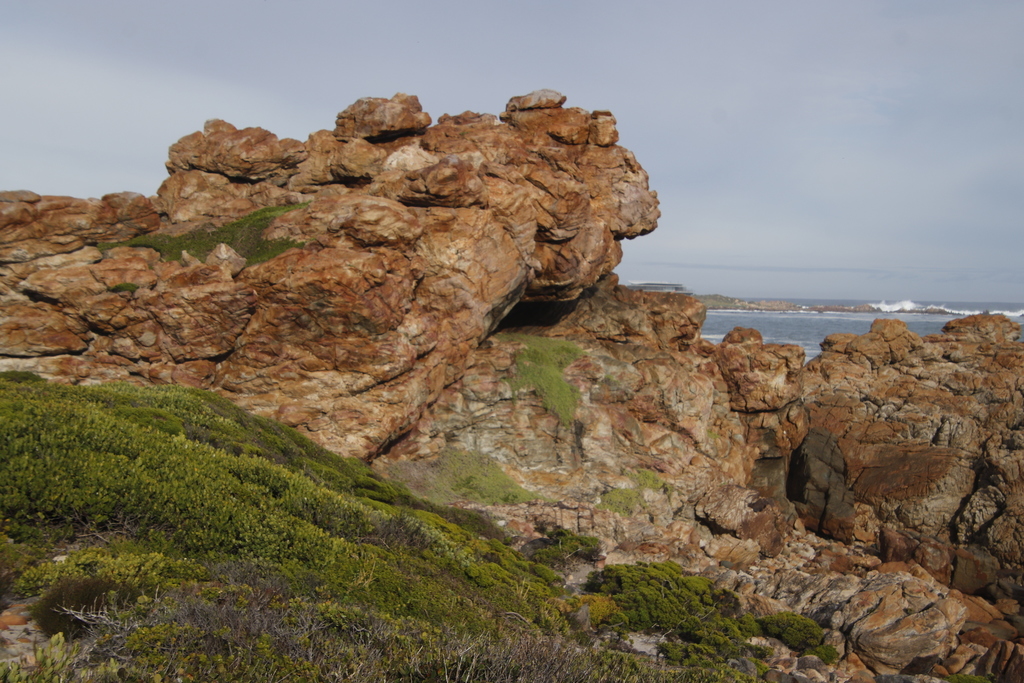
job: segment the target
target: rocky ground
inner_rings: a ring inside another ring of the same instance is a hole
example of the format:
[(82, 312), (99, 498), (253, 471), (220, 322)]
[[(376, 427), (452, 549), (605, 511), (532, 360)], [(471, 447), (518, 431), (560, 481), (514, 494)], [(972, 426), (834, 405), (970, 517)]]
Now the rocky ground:
[[(566, 107), (559, 93), (540, 91), (510, 100), (500, 117), (469, 112), (432, 121), (414, 97), (365, 98), (340, 113), (333, 130), (314, 132), (305, 143), (215, 121), (170, 147), (169, 176), (153, 198), (126, 193), (90, 200), (0, 192), (0, 371), (30, 371), (59, 382), (177, 383), (214, 390), (245, 407), (295, 427), (338, 453), (360, 457), (385, 474), (459, 450), (492, 460), (538, 501), (487, 507), (525, 540), (543, 528), (562, 527), (601, 538), (608, 563), (669, 560), (711, 576), (746, 597), (752, 609), (801, 611), (829, 629), (844, 675), (992, 673), (998, 681), (1020, 680), (1024, 651), (1017, 627), (1024, 558), (1021, 500), (1024, 441), (1024, 352), (1019, 325), (999, 315), (954, 320), (941, 334), (921, 339), (895, 320), (878, 320), (867, 335), (831, 335), (809, 365), (800, 347), (765, 344), (757, 331), (737, 328), (716, 345), (700, 338), (706, 306), (689, 296), (624, 289), (612, 272), (621, 257), (620, 241), (644, 235), (657, 225), (657, 199), (634, 155), (619, 146), (613, 115)], [(273, 206), (296, 207), (272, 220), (260, 240), (291, 240), (300, 246), (256, 264), (226, 246), (171, 261), (152, 248), (112, 245), (137, 236), (166, 238), (211, 231), (255, 210)], [(536, 336), (570, 341), (581, 353), (543, 386), (524, 383), (521, 355)], [(546, 390), (571, 398), (568, 413), (553, 411)]]

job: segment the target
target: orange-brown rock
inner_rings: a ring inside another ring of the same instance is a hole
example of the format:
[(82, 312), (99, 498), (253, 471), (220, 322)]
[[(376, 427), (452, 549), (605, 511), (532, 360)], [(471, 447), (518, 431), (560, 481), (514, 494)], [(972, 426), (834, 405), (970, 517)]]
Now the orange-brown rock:
[[(335, 130), (313, 133), (304, 145), (257, 128), (240, 129), (218, 120), (172, 145), (168, 172), (153, 204), (136, 195), (110, 195), (101, 201), (45, 198), (21, 191), (2, 195), (0, 299), (5, 302), (0, 368), (36, 370), (49, 377), (78, 382), (115, 378), (144, 382), (179, 382), (216, 389), (251, 409), (286, 420), (341, 453), (370, 458), (412, 426), (429, 404), (464, 373), (471, 352), (520, 300), (571, 300), (611, 271), (622, 255), (616, 241), (652, 230), (658, 216), (656, 196), (648, 190), (646, 176), (629, 153), (614, 145), (611, 115), (560, 109), (563, 96), (536, 92), (509, 105), (514, 112), (561, 112), (581, 133), (553, 135), (502, 123), (496, 116), (467, 113), (445, 118), (433, 129), (415, 97), (365, 98), (338, 114)], [(172, 235), (223, 224), (260, 207), (309, 203), (281, 217), (265, 232), (264, 239), (290, 238), (306, 246), (250, 268), (224, 244), (201, 262), (184, 253), (180, 264), (154, 261), (149, 250), (101, 254), (90, 245), (155, 230)], [(683, 431), (702, 431), (707, 402), (695, 401), (683, 416), (680, 402), (675, 397), (662, 422), (681, 420)], [(683, 386), (704, 387), (681, 378), (661, 393), (648, 389), (644, 402), (694, 393)], [(699, 324), (689, 320), (689, 338), (696, 338)], [(135, 291), (110, 291), (119, 285), (135, 285)]]
[[(1015, 495), (1020, 483), (1018, 450), (1023, 443), (1024, 403), (1018, 388), (1024, 364), (1024, 346), (1016, 341), (1020, 326), (1002, 316), (983, 315), (951, 322), (941, 334), (920, 339), (897, 320), (878, 320), (865, 336), (834, 335), (823, 343), (823, 354), (808, 364), (804, 378), (811, 432), (794, 458), (789, 487), (805, 524), (841, 538), (853, 538), (858, 517), (853, 512), (854, 503), (868, 505), (883, 526), (927, 534), (950, 546), (978, 543), (989, 548), (1000, 561), (1019, 567), (1024, 560)], [(972, 591), (981, 588), (966, 578), (969, 563), (964, 559), (961, 588)], [(919, 557), (945, 580), (941, 556), (933, 560)]]
[(21, 263), (48, 256), (68, 253), (99, 242), (112, 242), (126, 239), (155, 230), (161, 224), (155, 208), (146, 197), (133, 193), (108, 194), (101, 199), (79, 199), (68, 197), (41, 196), (28, 192), (0, 192), (0, 264)]
[(424, 132), (431, 124), (431, 117), (424, 112), (417, 97), (399, 93), (390, 99), (378, 98), (362, 98), (342, 112), (338, 114), (334, 135), (340, 139), (356, 138), (376, 141)]
[(179, 171), (197, 170), (246, 181), (275, 179), (275, 184), (283, 184), (289, 177), (297, 172), (297, 167), (306, 158), (307, 152), (299, 141), (290, 139), (278, 139), (276, 135), (260, 128), (247, 128), (240, 130), (228, 123), (220, 120), (206, 121), (203, 131), (184, 137), (170, 147), (167, 167), (172, 174)]

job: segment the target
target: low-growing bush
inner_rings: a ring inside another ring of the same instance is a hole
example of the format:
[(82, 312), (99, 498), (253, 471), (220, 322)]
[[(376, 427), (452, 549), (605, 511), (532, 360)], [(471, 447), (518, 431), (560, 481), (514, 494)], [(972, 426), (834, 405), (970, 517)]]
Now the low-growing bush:
[(757, 620), (765, 635), (779, 639), (790, 648), (801, 652), (821, 645), (825, 634), (822, 627), (812, 620), (801, 615), (790, 612), (783, 612), (778, 614), (762, 617)]
[(600, 541), (594, 537), (577, 535), (566, 529), (556, 529), (548, 534), (549, 544), (535, 551), (530, 558), (534, 561), (558, 569), (565, 569), (578, 562), (594, 562), (598, 560), (601, 554)]
[(14, 383), (44, 383), (47, 381), (35, 373), (25, 371), (2, 371), (0, 374), (0, 381), (6, 381)]
[(728, 657), (758, 655), (754, 648), (745, 642), (757, 629), (749, 617), (735, 618), (737, 600), (733, 593), (715, 588), (710, 580), (704, 577), (685, 575), (680, 566), (672, 562), (610, 566), (591, 576), (586, 586), (588, 590), (613, 598), (620, 610), (608, 615), (604, 621), (610, 625), (618, 623), (623, 631), (655, 631), (679, 639), (667, 641), (662, 649), (662, 655), (672, 662), (689, 665), (700, 659), (722, 662)]
[(100, 578), (136, 586), (143, 591), (151, 592), (178, 586), (184, 582), (208, 579), (208, 570), (197, 562), (187, 559), (173, 559), (157, 553), (115, 555), (102, 548), (92, 548), (70, 553), (60, 562), (47, 562), (25, 570), (14, 586), (18, 593), (27, 596), (37, 595), (62, 580), (72, 578)]

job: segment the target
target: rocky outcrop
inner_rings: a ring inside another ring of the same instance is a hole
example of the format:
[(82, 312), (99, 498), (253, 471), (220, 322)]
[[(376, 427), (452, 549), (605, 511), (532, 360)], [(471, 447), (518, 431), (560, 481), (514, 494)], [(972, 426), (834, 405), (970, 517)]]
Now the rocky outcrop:
[[(220, 391), (247, 407), (297, 426), (340, 453), (370, 459), (404, 431), (464, 371), (470, 353), (520, 300), (571, 300), (611, 271), (622, 255), (616, 241), (652, 231), (658, 216), (656, 195), (648, 190), (646, 175), (629, 152), (614, 145), (613, 118), (560, 107), (565, 98), (540, 91), (511, 101), (503, 121), (492, 115), (443, 116), (435, 127), (415, 97), (365, 98), (339, 113), (334, 130), (314, 133), (305, 144), (255, 128), (240, 129), (216, 120), (171, 146), (167, 179), (152, 200), (135, 195), (109, 195), (100, 201), (42, 197), (26, 192), (5, 193), (0, 204), (0, 295), (6, 303), (0, 325), (0, 368), (30, 370), (67, 381), (184, 382)], [(203, 265), (185, 256), (180, 263), (162, 262), (149, 250), (99, 252), (94, 245), (155, 231), (169, 236), (214, 227), (264, 206), (303, 204), (270, 227), (264, 239), (291, 238), (306, 246), (247, 269), (222, 247)], [(579, 118), (582, 134), (567, 133)]]
[(1024, 440), (1024, 396), (1021, 391), (1024, 345), (1017, 342), (1021, 327), (1003, 316), (982, 315), (951, 322), (941, 334), (921, 339), (896, 320), (878, 320), (865, 336), (833, 335), (823, 342), (823, 354), (808, 365), (805, 376), (810, 434), (794, 458), (789, 489), (805, 524), (841, 539), (873, 539), (881, 526), (925, 534), (951, 545), (982, 544), (1002, 562), (1018, 567), (1024, 559), (1018, 525), (1019, 458)]

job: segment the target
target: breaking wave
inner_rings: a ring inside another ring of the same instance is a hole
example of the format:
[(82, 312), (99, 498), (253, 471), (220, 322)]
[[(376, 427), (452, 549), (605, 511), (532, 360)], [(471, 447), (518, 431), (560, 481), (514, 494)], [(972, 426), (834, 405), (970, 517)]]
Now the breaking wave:
[(1024, 309), (1010, 310), (964, 309), (944, 304), (920, 304), (910, 300), (906, 300), (890, 303), (883, 301), (869, 305), (880, 312), (893, 313), (905, 312), (910, 313), (945, 313), (957, 316), (967, 316), (985, 313), (1000, 314), (1010, 317), (1024, 317)]

